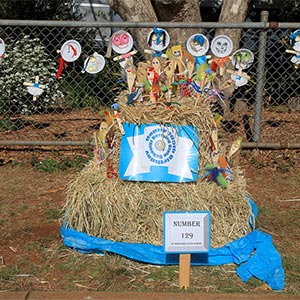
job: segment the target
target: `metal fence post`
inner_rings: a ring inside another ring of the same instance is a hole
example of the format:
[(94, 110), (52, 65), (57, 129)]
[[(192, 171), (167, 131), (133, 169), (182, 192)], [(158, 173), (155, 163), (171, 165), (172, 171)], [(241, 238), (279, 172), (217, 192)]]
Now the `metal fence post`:
[[(256, 92), (255, 107), (254, 122), (253, 137), (253, 141), (257, 143), (260, 141), (261, 127), (262, 107), (263, 103), (264, 83), (265, 62), (266, 50), (267, 32), (264, 30), (262, 30), (259, 36), (259, 47), (258, 58), (257, 73)], [(269, 11), (261, 11), (261, 22), (268, 22)]]

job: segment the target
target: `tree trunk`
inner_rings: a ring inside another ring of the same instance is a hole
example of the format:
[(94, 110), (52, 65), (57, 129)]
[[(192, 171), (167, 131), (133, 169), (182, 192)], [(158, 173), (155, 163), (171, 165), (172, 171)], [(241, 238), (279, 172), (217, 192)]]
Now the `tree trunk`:
[[(223, 0), (221, 11), (219, 18), (219, 22), (223, 22), (228, 23), (233, 22), (235, 23), (244, 22), (246, 17), (250, 0)], [(219, 28), (221, 29), (217, 29), (216, 34), (217, 35), (223, 34), (228, 36), (232, 39), (233, 43), (233, 49), (236, 50), (239, 48), (239, 44), (241, 33), (241, 29), (223, 28)]]
[[(158, 20), (150, 0), (108, 0), (108, 3), (114, 11), (118, 13), (123, 20), (129, 22), (157, 22)], [(147, 36), (151, 29), (147, 28), (131, 28), (130, 31), (132, 34), (137, 46), (139, 51), (140, 50), (146, 49), (150, 46), (147, 45)]]
[[(246, 17), (250, 0), (223, 0), (221, 11), (219, 18), (219, 22), (231, 23), (235, 23), (244, 22)], [(239, 48), (239, 45), (242, 29), (221, 28), (216, 30), (216, 35), (226, 35), (230, 37), (233, 43), (233, 52)], [(235, 87), (232, 85), (227, 91), (227, 97), (231, 97), (234, 91)], [(226, 72), (222, 78), (221, 82), (224, 82), (230, 78), (230, 74)], [(229, 101), (226, 101), (225, 118), (230, 111), (229, 106)]]
[[(143, 22), (152, 22), (163, 21), (178, 22), (197, 23), (201, 22), (200, 9), (198, 0), (125, 0), (109, 0), (108, 3), (115, 12), (117, 12), (124, 21)], [(180, 44), (184, 45), (190, 35), (196, 32), (201, 32), (200, 30), (180, 28), (166, 28), (170, 36), (170, 45)], [(130, 30), (140, 51), (149, 47), (147, 44), (147, 36), (151, 29), (149, 28), (140, 28), (136, 29), (132, 28)]]
[[(156, 13), (157, 17), (159, 21), (174, 22), (196, 23), (200, 23), (202, 21), (200, 11), (199, 0), (152, 0), (152, 4)], [(201, 33), (201, 29), (187, 28), (168, 28), (167, 30), (170, 36), (171, 45), (179, 44), (184, 45), (190, 36), (195, 33)]]

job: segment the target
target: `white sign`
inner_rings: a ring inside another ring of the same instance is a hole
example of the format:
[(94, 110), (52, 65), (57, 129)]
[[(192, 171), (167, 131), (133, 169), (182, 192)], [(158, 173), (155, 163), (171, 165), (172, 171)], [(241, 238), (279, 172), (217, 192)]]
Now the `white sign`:
[(193, 211), (189, 212), (164, 212), (164, 244), (165, 252), (170, 253), (191, 253), (208, 252), (210, 245), (210, 215), (209, 211)]

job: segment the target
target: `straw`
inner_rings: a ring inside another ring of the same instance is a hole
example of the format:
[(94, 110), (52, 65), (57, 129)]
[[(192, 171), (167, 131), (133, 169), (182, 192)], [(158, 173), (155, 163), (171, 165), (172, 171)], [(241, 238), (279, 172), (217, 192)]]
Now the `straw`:
[[(163, 211), (180, 211), (209, 210), (211, 214), (211, 247), (219, 247), (244, 235), (251, 231), (248, 221), (251, 211), (245, 196), (246, 190), (246, 183), (242, 170), (238, 167), (234, 167), (232, 179), (227, 188), (220, 187), (216, 183), (198, 179), (195, 183), (135, 182), (106, 177), (107, 166), (105, 162), (99, 165), (94, 157), (85, 167), (69, 184), (66, 191), (65, 220), (70, 228), (95, 236), (119, 242), (146, 243), (157, 245), (162, 245), (163, 237)], [(122, 121), (139, 125), (141, 124), (156, 123), (163, 126), (182, 125), (192, 125), (197, 128), (199, 137), (199, 159), (198, 168), (202, 173), (206, 164), (210, 163), (210, 148), (209, 139), (213, 122), (213, 116), (206, 101), (197, 101), (190, 97), (173, 99), (171, 106), (165, 104), (151, 105), (140, 103), (134, 106), (125, 105), (126, 98), (125, 94), (121, 94), (118, 100), (120, 107)], [(121, 134), (116, 123), (113, 127), (115, 135), (116, 145), (114, 151), (109, 156), (115, 170), (118, 170), (119, 162)], [(222, 151), (222, 142), (220, 146)]]

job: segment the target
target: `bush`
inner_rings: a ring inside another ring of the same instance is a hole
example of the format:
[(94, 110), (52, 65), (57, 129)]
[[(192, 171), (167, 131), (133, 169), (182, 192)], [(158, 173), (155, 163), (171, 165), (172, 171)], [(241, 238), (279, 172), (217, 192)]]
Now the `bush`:
[[(0, 66), (0, 113), (2, 114), (11, 115), (19, 113), (26, 114), (31, 114), (42, 111), (46, 108), (56, 103), (63, 96), (58, 87), (58, 83), (55, 76), (56, 74), (56, 63), (50, 59), (44, 47), (38, 38), (31, 39), (29, 36), (25, 36), (16, 42), (7, 43), (6, 46), (5, 58), (1, 61)], [(34, 82), (36, 76), (39, 76), (39, 83), (48, 85), (47, 86), (43, 93), (34, 101), (32, 95), (28, 93), (26, 86), (24, 86), (24, 82)]]

